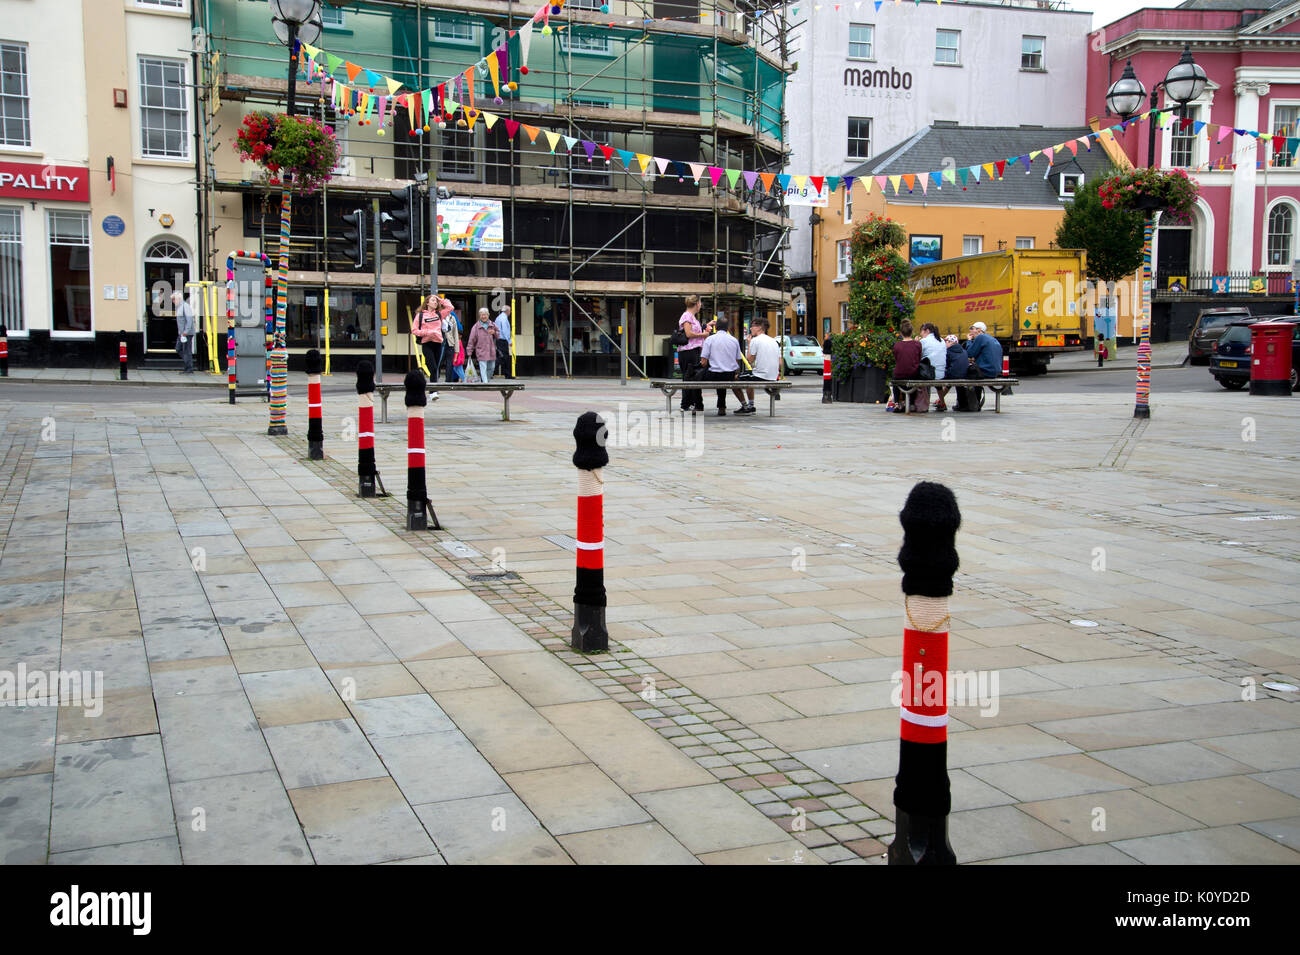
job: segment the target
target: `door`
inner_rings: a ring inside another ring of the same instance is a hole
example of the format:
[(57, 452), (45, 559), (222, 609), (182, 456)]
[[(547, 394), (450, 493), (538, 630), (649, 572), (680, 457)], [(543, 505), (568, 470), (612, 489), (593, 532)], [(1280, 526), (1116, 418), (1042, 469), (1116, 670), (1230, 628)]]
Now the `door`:
[[(154, 352), (173, 352), (177, 337), (175, 311), (171, 296), (174, 291), (180, 291), (189, 298), (186, 284), (190, 278), (190, 265), (188, 252), (176, 242), (164, 240), (155, 243), (146, 250), (144, 265), (144, 287), (147, 291), (144, 301), (146, 312), (144, 318), (145, 349)], [(197, 300), (193, 305), (196, 319), (202, 316), (203, 309)]]
[(1191, 228), (1159, 228), (1157, 234), (1156, 275), (1156, 288), (1167, 288), (1170, 279), (1181, 277), (1184, 287), (1186, 287), (1190, 269), (1191, 249)]

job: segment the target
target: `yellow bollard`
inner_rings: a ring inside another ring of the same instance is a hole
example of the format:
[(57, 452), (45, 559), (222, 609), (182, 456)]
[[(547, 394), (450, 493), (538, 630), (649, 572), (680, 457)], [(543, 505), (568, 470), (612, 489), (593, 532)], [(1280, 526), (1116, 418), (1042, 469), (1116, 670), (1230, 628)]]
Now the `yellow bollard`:
[(511, 334), (509, 345), (510, 357), (510, 375), (512, 379), (516, 376), (516, 332), (515, 311), (516, 305), (513, 296), (511, 302), (511, 312), (510, 316)]
[(324, 289), (324, 311), (325, 365), (324, 376), (331, 376), (330, 334), (331, 328), (329, 302), (329, 288)]

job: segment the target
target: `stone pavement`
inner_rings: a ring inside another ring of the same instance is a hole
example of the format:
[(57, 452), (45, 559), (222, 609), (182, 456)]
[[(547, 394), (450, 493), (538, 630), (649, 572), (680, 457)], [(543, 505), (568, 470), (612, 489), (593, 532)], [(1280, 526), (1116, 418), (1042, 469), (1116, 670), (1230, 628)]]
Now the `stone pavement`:
[[(637, 384), (541, 382), (515, 398), (517, 420), (501, 424), (496, 396), (448, 394), (428, 410), (428, 484), (446, 532), (403, 531), (405, 422), (377, 427), (377, 458), (393, 498), (355, 499), (354, 398), (326, 396), (326, 461), (306, 462), (302, 390), (291, 393), (289, 438), (267, 438), (262, 402), (40, 406), (15, 387), (0, 392), (0, 673), (102, 673), (102, 695), (31, 690), (24, 706), (0, 706), (0, 862), (880, 863), (890, 837), (899, 712), (890, 700), (903, 630), (897, 510), (916, 479), (943, 480), (955, 489), (964, 514), (952, 623), (951, 668), (983, 676), (988, 696), (951, 710), (952, 843), (960, 862), (1297, 863), (1300, 852), (1300, 695), (1263, 684), (1300, 682), (1300, 604), (1295, 595), (1300, 495), (1295, 489), (1300, 404), (1237, 393), (1160, 394), (1157, 375), (1150, 423), (1131, 420), (1131, 396), (1042, 395), (1023, 387), (1002, 415), (890, 416), (874, 406), (821, 405), (814, 387), (788, 393), (776, 418), (696, 418), (698, 432), (665, 431), (659, 394)], [(573, 420), (593, 408), (614, 423), (605, 499), (611, 653), (588, 658), (567, 650), (574, 562)]]

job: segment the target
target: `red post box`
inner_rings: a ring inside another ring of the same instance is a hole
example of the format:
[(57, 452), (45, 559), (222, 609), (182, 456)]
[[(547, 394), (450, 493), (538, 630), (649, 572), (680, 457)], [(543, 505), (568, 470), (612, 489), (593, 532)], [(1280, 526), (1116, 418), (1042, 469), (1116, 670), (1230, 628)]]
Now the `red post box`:
[(1258, 322), (1251, 326), (1251, 357), (1250, 394), (1290, 396), (1291, 392), (1290, 380), (1293, 324), (1280, 322)]

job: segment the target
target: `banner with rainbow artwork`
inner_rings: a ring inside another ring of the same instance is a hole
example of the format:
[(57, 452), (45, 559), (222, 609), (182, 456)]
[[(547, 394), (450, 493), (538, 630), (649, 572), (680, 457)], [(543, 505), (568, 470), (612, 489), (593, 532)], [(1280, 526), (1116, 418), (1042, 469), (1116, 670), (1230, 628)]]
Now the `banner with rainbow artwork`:
[(503, 248), (503, 217), (501, 200), (478, 199), (462, 197), (438, 200), (437, 206), (439, 247), (444, 250), (455, 251), (500, 252)]

